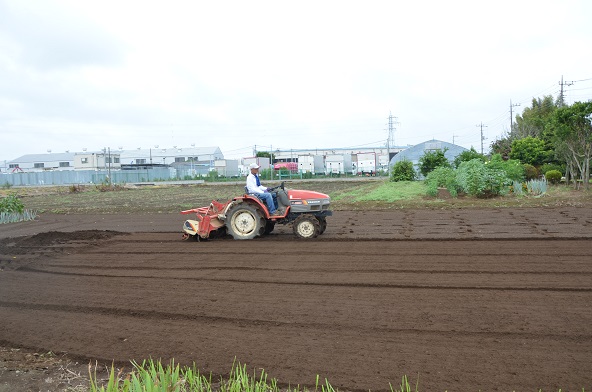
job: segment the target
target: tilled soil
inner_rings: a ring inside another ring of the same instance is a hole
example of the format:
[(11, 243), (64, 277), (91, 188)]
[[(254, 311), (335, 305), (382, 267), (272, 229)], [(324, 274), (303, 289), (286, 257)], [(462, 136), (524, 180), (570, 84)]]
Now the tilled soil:
[[(296, 241), (288, 226), (278, 226), (270, 236), (247, 242), (223, 238), (204, 242), (180, 241), (180, 226), (186, 217), (174, 215), (42, 216), (39, 221), (0, 226), (0, 342), (13, 357), (16, 349), (37, 353), (37, 365), (16, 372), (17, 366), (0, 355), (0, 390), (52, 390), (49, 371), (38, 360), (49, 351), (83, 367), (90, 361), (129, 367), (130, 359), (157, 358), (196, 365), (205, 372), (226, 375), (235, 359), (253, 369), (263, 368), (284, 384), (313, 385), (318, 374), (342, 390), (390, 390), (389, 382), (397, 386), (402, 375), (408, 375), (414, 384), (419, 377), (419, 391), (547, 391), (592, 389), (592, 213), (589, 209), (570, 207), (550, 209), (414, 210), (334, 213), (325, 234), (313, 241)], [(28, 370), (34, 377), (22, 377)]]

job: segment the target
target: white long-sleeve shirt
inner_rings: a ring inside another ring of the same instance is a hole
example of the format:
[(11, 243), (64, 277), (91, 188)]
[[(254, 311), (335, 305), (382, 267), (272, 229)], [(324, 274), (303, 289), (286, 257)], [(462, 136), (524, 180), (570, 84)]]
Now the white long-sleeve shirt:
[(249, 193), (264, 193), (267, 189), (265, 186), (261, 185), (257, 186), (257, 178), (254, 174), (250, 173), (247, 177), (246, 184), (248, 192)]

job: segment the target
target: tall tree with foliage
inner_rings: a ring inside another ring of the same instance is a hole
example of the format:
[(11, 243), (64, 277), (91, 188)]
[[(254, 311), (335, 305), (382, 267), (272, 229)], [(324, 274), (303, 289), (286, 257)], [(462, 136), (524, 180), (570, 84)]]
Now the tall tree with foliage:
[(499, 139), (491, 143), (490, 148), (492, 154), (499, 154), (504, 159), (508, 159), (511, 151), (512, 140), (511, 135), (507, 134)]
[(548, 148), (546, 143), (541, 139), (529, 136), (524, 138), (515, 140), (512, 142), (511, 149), (509, 156), (511, 159), (515, 159), (527, 164), (534, 166), (540, 166), (545, 163), (548, 162), (553, 155), (553, 150)]
[(270, 159), (270, 163), (273, 164), (274, 162), (274, 156), (272, 152), (271, 153), (266, 151), (259, 151), (256, 153), (256, 157), (265, 157)]
[(558, 109), (554, 114), (550, 123), (549, 128), (554, 136), (553, 140), (557, 149), (565, 152), (564, 157), (568, 166), (576, 167), (586, 190), (589, 189), (590, 169), (590, 162), (592, 154), (592, 101), (586, 102), (577, 102), (569, 106), (565, 106)]
[(558, 107), (551, 95), (541, 98), (532, 98), (531, 106), (524, 109), (521, 115), (516, 115), (516, 121), (511, 130), (512, 140), (520, 139), (528, 137), (532, 137), (543, 138), (543, 135), (546, 125), (549, 121), (551, 116)]
[(545, 143), (547, 150), (552, 150), (552, 136), (545, 131), (552, 115), (559, 108), (558, 103), (554, 102), (553, 97), (549, 95), (542, 98), (533, 98), (530, 107), (526, 107), (521, 114), (516, 115), (515, 121), (509, 133), (492, 143), (490, 147), (494, 154), (501, 154), (504, 159), (509, 159), (512, 143), (516, 140), (531, 137), (542, 139)]
[(445, 152), (447, 151), (447, 147), (443, 150), (438, 150), (426, 151), (423, 156), (419, 157), (419, 170), (421, 174), (425, 177), (426, 176), (437, 167), (451, 167), (451, 164), (445, 156)]
[(483, 161), (485, 163), (486, 159), (484, 155), (476, 151), (474, 147), (471, 147), (470, 150), (466, 150), (457, 155), (454, 160), (453, 165), (457, 169), (461, 163), (464, 162), (469, 161), (473, 159), (479, 159)]

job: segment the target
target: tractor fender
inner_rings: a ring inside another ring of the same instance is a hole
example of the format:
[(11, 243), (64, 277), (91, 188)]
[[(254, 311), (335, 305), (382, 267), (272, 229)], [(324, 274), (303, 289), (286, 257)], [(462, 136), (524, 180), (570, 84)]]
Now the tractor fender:
[(231, 201), (226, 205), (226, 206), (222, 212), (218, 214), (218, 218), (223, 221), (226, 219), (226, 216), (228, 212), (234, 205), (242, 203), (242, 199), (236, 199)]
[(225, 220), (228, 212), (232, 207), (238, 204), (245, 203), (251, 204), (262, 210), (264, 216), (266, 215), (267, 209), (259, 199), (255, 197), (238, 197), (229, 202), (224, 209), (222, 213), (218, 214), (218, 218), (223, 221)]

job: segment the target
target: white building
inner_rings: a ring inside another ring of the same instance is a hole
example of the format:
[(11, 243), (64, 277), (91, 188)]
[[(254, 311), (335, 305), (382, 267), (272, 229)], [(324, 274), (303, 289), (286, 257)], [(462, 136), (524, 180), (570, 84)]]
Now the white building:
[(65, 153), (28, 154), (13, 160), (6, 163), (6, 173), (27, 172), (38, 172), (54, 170), (74, 170), (74, 153), (65, 152)]
[(158, 147), (145, 149), (139, 148), (135, 150), (123, 150), (120, 152), (121, 158), (121, 163), (125, 165), (138, 165), (163, 164), (167, 165), (191, 163), (196, 164), (206, 164), (213, 168), (215, 161), (224, 159), (224, 156), (219, 147), (188, 147), (159, 148)]

